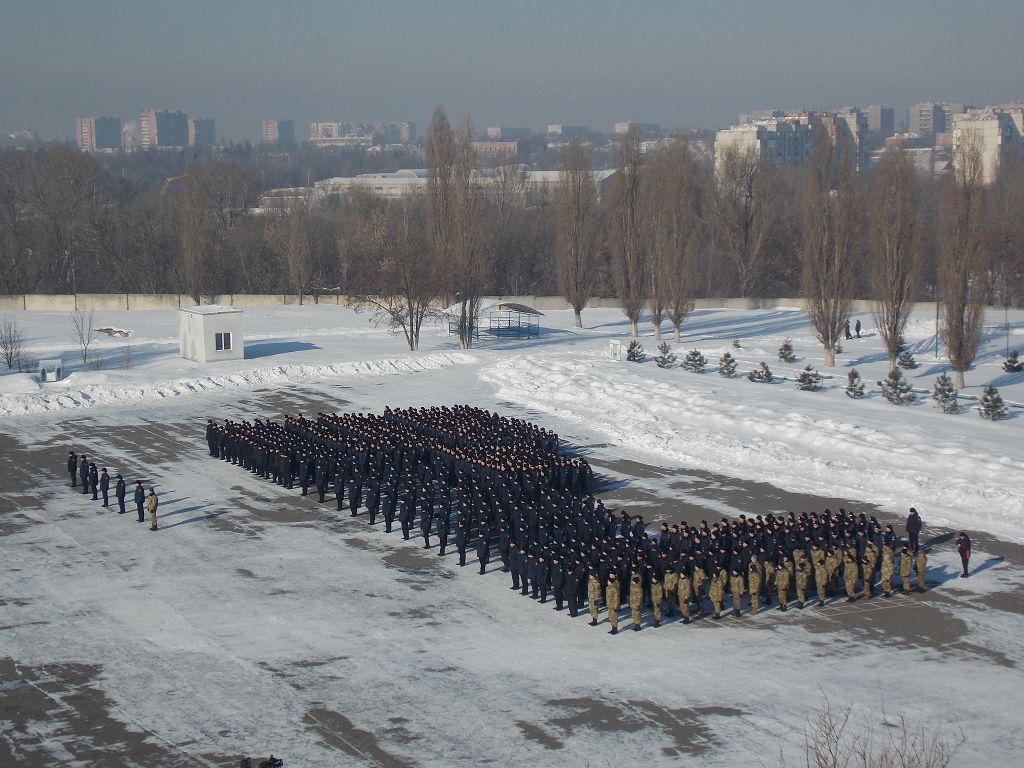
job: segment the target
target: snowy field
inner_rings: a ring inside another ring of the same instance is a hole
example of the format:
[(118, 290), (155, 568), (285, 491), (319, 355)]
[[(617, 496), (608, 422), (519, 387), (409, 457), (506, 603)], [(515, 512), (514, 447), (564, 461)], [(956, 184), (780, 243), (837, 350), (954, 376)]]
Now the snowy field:
[[(647, 362), (610, 362), (608, 339), (626, 340), (628, 326), (618, 310), (586, 310), (580, 332), (567, 311), (546, 313), (541, 340), (492, 342), (465, 353), (439, 328), (425, 329), (422, 352), (404, 352), (403, 340), (345, 308), (306, 306), (246, 310), (247, 360), (200, 367), (177, 358), (176, 312), (100, 312), (95, 324), (132, 330), (131, 337), (96, 341), (103, 369), (70, 365), (67, 381), (41, 388), (25, 375), (0, 375), (0, 627), (0, 758), (18, 765), (230, 765), (237, 755), (276, 752), (291, 766), (614, 765), (629, 759), (649, 764), (775, 765), (780, 747), (795, 761), (806, 721), (824, 692), (879, 724), (900, 712), (919, 725), (962, 728), (968, 740), (957, 764), (1014, 765), (1023, 745), (1016, 723), (1024, 646), (1024, 409), (994, 424), (972, 411), (943, 415), (929, 400), (896, 408), (875, 392), (859, 402), (845, 397), (846, 372), (855, 366), (870, 387), (888, 368), (870, 317), (828, 371), (802, 311), (698, 311), (687, 320), (679, 355), (698, 347), (710, 361), (706, 375), (656, 368), (650, 325), (644, 327)], [(509, 592), (505, 574), (484, 575), (349, 518), (205, 456), (205, 417), (246, 418), (462, 401), (531, 419), (555, 430), (586, 455), (607, 484), (604, 499), (658, 522), (842, 506), (900, 521), (911, 504), (921, 510), (932, 547), (926, 595), (660, 628), (613, 638), (597, 629)], [(161, 532), (155, 533), (66, 489), (62, 459), (68, 447), (85, 452), (128, 479), (142, 478), (161, 493)], [(1006, 338), (1002, 311), (991, 314), (977, 367), (966, 375), (971, 395), (992, 381), (1007, 400), (1024, 402), (1024, 374), (1003, 373)], [(807, 363), (832, 376), (822, 392), (800, 392), (792, 382), (761, 384), (720, 378), (713, 370), (726, 349), (738, 358), (742, 373), (765, 360), (776, 374), (793, 377)], [(68, 316), (61, 313), (17, 313), (35, 357), (75, 359)], [(908, 373), (916, 387), (929, 389), (947, 365), (934, 357), (934, 317), (914, 316), (906, 336), (920, 367)], [(974, 577), (960, 581), (948, 533), (963, 526), (975, 537)], [(1024, 313), (1010, 313), (1010, 347), (1024, 350)], [(787, 336), (799, 361), (783, 365), (775, 353)], [(118, 368), (129, 344), (134, 367)]]

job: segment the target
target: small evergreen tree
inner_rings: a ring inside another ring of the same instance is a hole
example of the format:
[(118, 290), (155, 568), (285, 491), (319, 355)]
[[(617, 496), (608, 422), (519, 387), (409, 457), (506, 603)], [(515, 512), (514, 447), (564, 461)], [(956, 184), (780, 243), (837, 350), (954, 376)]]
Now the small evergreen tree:
[(908, 350), (904, 350), (896, 362), (900, 368), (907, 369), (916, 369), (918, 366), (914, 358)]
[(822, 385), (823, 378), (812, 366), (808, 365), (800, 374), (797, 379), (797, 388), (803, 391), (818, 391)]
[(627, 350), (627, 361), (640, 362), (644, 360), (646, 356), (643, 347), (638, 340), (632, 340)]
[(658, 351), (659, 353), (654, 359), (659, 368), (670, 368), (676, 361), (676, 356), (671, 350), (668, 343), (663, 341), (658, 346)]
[(765, 362), (761, 362), (760, 367), (749, 372), (747, 376), (748, 379), (753, 382), (764, 383), (772, 383), (772, 374), (768, 366)]
[(1024, 370), (1024, 364), (1018, 358), (1018, 352), (1014, 350), (1010, 352), (1010, 353), (1007, 359), (1003, 364), (1003, 371), (1010, 373), (1016, 373)]
[(845, 390), (847, 396), (854, 399), (858, 399), (864, 397), (864, 384), (859, 374), (856, 369), (852, 369), (848, 374), (848, 383)]
[(956, 390), (953, 382), (948, 375), (942, 374), (936, 380), (933, 391), (933, 395), (937, 406), (945, 413), (951, 414), (959, 412), (960, 408), (958, 403)]
[(882, 394), (888, 401), (896, 405), (901, 405), (912, 402), (917, 398), (912, 391), (910, 382), (904, 378), (902, 370), (898, 367), (890, 372), (882, 384)]
[(736, 373), (737, 363), (736, 359), (727, 350), (720, 359), (719, 370), (719, 374), (724, 377), (729, 378), (733, 377)]
[(778, 358), (786, 363), (792, 363), (796, 361), (796, 356), (793, 350), (791, 338), (786, 338), (778, 351)]
[(687, 354), (683, 362), (683, 366), (687, 371), (695, 373), (705, 373), (706, 357), (698, 350), (694, 349)]
[(985, 389), (980, 401), (979, 415), (983, 418), (985, 418), (995, 421), (1003, 418), (1007, 415), (1008, 407), (1003, 400), (997, 389), (990, 384)]
[(739, 349), (741, 348), (741, 344), (739, 339), (734, 339), (732, 343), (732, 347)]

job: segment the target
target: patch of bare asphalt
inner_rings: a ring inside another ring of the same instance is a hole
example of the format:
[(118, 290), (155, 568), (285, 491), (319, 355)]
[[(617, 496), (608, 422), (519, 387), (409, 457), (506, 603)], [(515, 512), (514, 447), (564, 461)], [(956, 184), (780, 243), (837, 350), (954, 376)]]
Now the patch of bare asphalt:
[(371, 732), (357, 728), (349, 719), (340, 713), (326, 708), (313, 708), (308, 711), (304, 718), (304, 722), (307, 728), (318, 736), (322, 744), (326, 745), (357, 759), (361, 759), (381, 768), (411, 768), (414, 764), (406, 758), (393, 754), (381, 746), (376, 736)]
[(721, 731), (706, 721), (714, 717), (737, 717), (745, 714), (742, 710), (722, 707), (703, 707), (671, 709), (647, 700), (633, 700), (621, 702), (611, 702), (590, 697), (548, 700), (545, 705), (554, 711), (541, 724), (524, 720), (515, 720), (524, 737), (550, 750), (563, 749), (565, 738), (587, 729), (605, 733), (635, 733), (643, 731), (660, 734), (670, 744), (661, 750), (667, 756), (698, 756), (720, 745), (722, 740), (715, 734)]
[(112, 715), (113, 704), (95, 682), (100, 672), (99, 666), (79, 664), (56, 664), (34, 667), (19, 665), (10, 657), (0, 659), (0, 758), (0, 765), (49, 768), (55, 764), (54, 742), (70, 757), (59, 762), (116, 768), (140, 765), (173, 768), (187, 764), (226, 765), (233, 758), (223, 755), (196, 755), (181, 747), (171, 744), (139, 727), (129, 727)]

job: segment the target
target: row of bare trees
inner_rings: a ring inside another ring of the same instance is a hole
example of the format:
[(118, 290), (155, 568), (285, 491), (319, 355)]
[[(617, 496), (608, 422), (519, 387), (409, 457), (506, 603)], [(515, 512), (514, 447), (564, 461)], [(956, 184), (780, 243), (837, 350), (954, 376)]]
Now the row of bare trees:
[(595, 296), (619, 296), (634, 333), (646, 315), (659, 335), (666, 320), (678, 332), (696, 296), (804, 295), (828, 361), (854, 296), (877, 301), (876, 325), (894, 363), (914, 300), (942, 300), (945, 342), (960, 383), (977, 347), (982, 304), (1024, 302), (1024, 219), (1016, 214), (1024, 203), (1024, 170), (1019, 162), (1005, 162), (995, 183), (984, 186), (980, 151), (964, 142), (954, 173), (937, 179), (918, 173), (906, 153), (890, 152), (870, 173), (855, 173), (842, 133), (824, 121), (805, 168), (779, 168), (752, 153), (725, 149), (713, 170), (696, 160), (683, 139), (655, 152), (645, 152), (637, 135), (626, 135), (617, 149), (615, 174), (599, 182), (588, 145), (575, 141), (563, 151), (560, 181), (547, 192), (526, 191), (523, 170), (510, 160), (492, 162), (483, 185), (467, 119), (454, 129), (439, 107), (427, 133), (427, 192), (395, 202), (357, 194), (336, 205), (261, 211), (255, 207), (265, 183), (257, 166), (212, 158), (191, 162), (159, 187), (141, 189), (70, 147), (0, 153), (0, 292), (184, 292), (196, 297), (220, 293), (346, 293), (367, 307), (399, 301), (402, 316), (381, 309), (415, 348), (421, 324), (435, 304), (452, 305), (451, 316), (464, 346), (471, 346), (482, 294), (563, 294), (581, 326), (586, 303)]

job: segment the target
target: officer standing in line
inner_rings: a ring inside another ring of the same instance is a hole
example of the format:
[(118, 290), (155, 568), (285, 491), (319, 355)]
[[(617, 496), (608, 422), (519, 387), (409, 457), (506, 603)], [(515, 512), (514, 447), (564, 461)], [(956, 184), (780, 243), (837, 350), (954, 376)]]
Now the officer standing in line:
[(118, 513), (123, 515), (126, 511), (125, 506), (126, 486), (123, 478), (121, 474), (117, 475), (117, 480), (115, 488), (115, 495), (117, 499), (119, 508)]
[(73, 451), (69, 451), (67, 455), (67, 470), (71, 478), (71, 487), (73, 488), (77, 487), (76, 475), (77, 477), (78, 464), (76, 455)]
[(149, 513), (151, 526), (149, 530), (154, 531), (158, 530), (157, 517), (157, 510), (159, 501), (154, 489), (150, 488), (146, 502), (146, 506)]
[(92, 495), (92, 500), (98, 500), (98, 493), (99, 473), (95, 463), (90, 462), (88, 468), (88, 479), (89, 485)]
[(137, 508), (138, 522), (144, 522), (144, 516), (145, 492), (140, 479), (136, 484), (134, 491), (134, 500)]
[(81, 480), (82, 490), (83, 495), (89, 493), (89, 463), (87, 460), (87, 456), (83, 454), (80, 458), (79, 463), (79, 476)]
[(110, 478), (106, 468), (104, 467), (101, 471), (100, 480), (99, 478), (100, 489), (103, 499), (103, 507), (109, 507), (109, 496)]
[(587, 586), (588, 609), (591, 617), (590, 626), (596, 626), (598, 622), (599, 604), (601, 592), (601, 586), (599, 577), (595, 569), (591, 568), (588, 573)]

